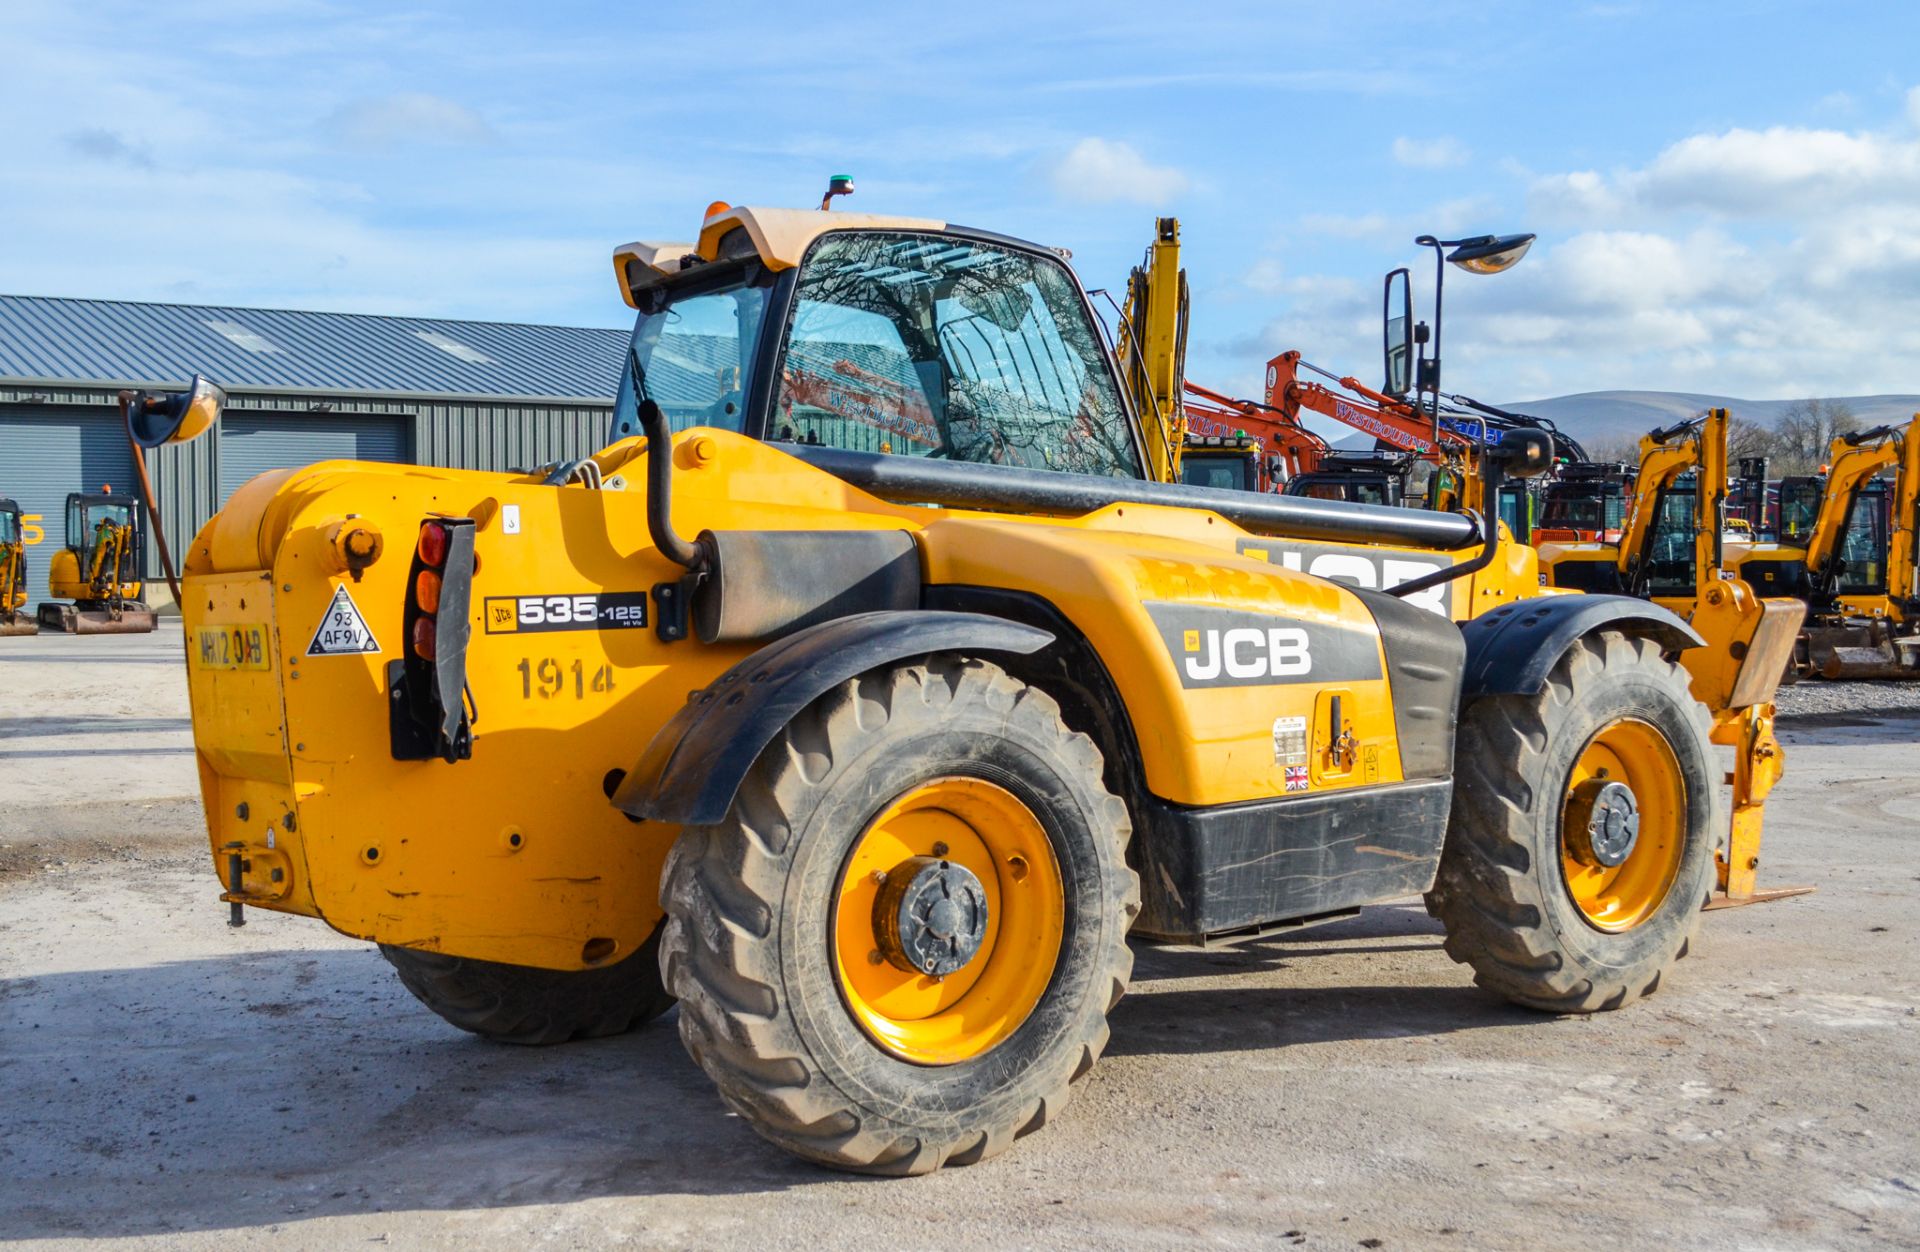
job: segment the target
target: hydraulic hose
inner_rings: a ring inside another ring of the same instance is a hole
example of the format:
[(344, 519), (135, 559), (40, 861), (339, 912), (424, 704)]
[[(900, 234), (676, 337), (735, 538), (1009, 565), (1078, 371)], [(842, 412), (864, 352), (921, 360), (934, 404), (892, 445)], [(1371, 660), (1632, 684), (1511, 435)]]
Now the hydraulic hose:
[(647, 440), (647, 518), (650, 535), (656, 547), (671, 560), (691, 571), (705, 569), (706, 557), (701, 548), (678, 534), (673, 527), (671, 517), (671, 495), (673, 451), (672, 433), (666, 416), (654, 400), (646, 398), (637, 405), (637, 416)]

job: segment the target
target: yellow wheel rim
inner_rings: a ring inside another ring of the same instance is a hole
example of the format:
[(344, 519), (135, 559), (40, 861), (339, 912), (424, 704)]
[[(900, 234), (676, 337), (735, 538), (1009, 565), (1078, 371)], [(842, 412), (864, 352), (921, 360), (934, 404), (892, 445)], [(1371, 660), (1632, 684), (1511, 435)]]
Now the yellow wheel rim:
[[(1029, 808), (1007, 790), (979, 779), (949, 776), (915, 787), (890, 803), (859, 836), (848, 855), (834, 908), (833, 955), (843, 998), (859, 1025), (880, 1047), (905, 1060), (926, 1065), (950, 1064), (985, 1054), (1018, 1030), (1041, 1000), (1053, 975), (1064, 931), (1064, 893), (1059, 863), (1043, 828)], [(940, 978), (889, 961), (876, 912), (886, 878), (915, 857), (937, 858), (965, 868), (977, 879), (986, 903), (986, 923), (976, 951), (962, 967)]]
[[(1653, 915), (1667, 898), (1678, 875), (1685, 843), (1686, 793), (1677, 758), (1663, 735), (1649, 723), (1628, 717), (1607, 725), (1590, 740), (1574, 767), (1563, 806), (1560, 843), (1565, 882), (1569, 896), (1590, 925), (1609, 932), (1627, 931)], [(1605, 783), (1619, 783), (1630, 789), (1639, 827), (1629, 851), (1618, 864), (1605, 864), (1583, 840), (1589, 798)]]

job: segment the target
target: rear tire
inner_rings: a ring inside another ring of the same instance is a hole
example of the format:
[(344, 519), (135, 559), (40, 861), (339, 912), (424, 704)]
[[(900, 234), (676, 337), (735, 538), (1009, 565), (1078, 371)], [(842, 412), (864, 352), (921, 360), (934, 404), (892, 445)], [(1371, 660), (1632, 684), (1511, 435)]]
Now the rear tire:
[(674, 1003), (661, 978), (659, 956), (661, 929), (657, 927), (645, 944), (624, 958), (607, 966), (573, 971), (542, 969), (380, 944), (380, 952), (398, 972), (401, 982), (415, 997), (452, 1025), (495, 1041), (525, 1045), (544, 1045), (623, 1034), (664, 1013)]
[[(988, 1159), (1056, 1116), (1108, 1041), (1107, 1013), (1123, 994), (1133, 962), (1124, 938), (1139, 907), (1138, 881), (1124, 859), (1130, 825), (1125, 806), (1102, 783), (1102, 757), (1090, 739), (1065, 727), (1055, 700), (984, 661), (938, 658), (852, 679), (820, 698), (784, 729), (752, 768), (722, 824), (683, 831), (663, 872), (666, 983), (681, 999), (682, 1041), (731, 1107), (776, 1145), (820, 1165), (862, 1173), (905, 1175)], [(948, 982), (889, 964), (876, 883), (908, 880), (863, 861), (875, 847), (958, 865), (969, 845), (986, 851), (972, 862), (982, 890), (991, 892), (993, 927)], [(922, 997), (914, 1011), (888, 1013), (902, 995)]]
[[(1443, 858), (1426, 908), (1445, 925), (1447, 954), (1474, 969), (1476, 983), (1521, 1004), (1551, 1012), (1582, 1013), (1618, 1008), (1656, 990), (1664, 971), (1686, 951), (1715, 878), (1714, 852), (1725, 831), (1707, 710), (1691, 696), (1686, 673), (1649, 640), (1606, 631), (1578, 641), (1558, 663), (1539, 694), (1483, 697), (1467, 707), (1460, 721), (1454, 798)], [(1598, 787), (1611, 780), (1629, 783), (1637, 798), (1640, 836), (1617, 867), (1598, 864), (1590, 847), (1580, 848), (1577, 786)]]

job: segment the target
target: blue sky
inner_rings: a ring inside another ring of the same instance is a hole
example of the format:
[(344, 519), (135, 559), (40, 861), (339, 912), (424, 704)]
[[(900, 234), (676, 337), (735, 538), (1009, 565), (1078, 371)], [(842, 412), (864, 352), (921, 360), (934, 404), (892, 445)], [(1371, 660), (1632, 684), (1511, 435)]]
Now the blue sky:
[(361, 3), (356, 0), (177, 0), (164, 4), (6, 2), (1, 8), (0, 291), (614, 325), (627, 319), (610, 280), (610, 248), (629, 238), (689, 238), (707, 201), (811, 205), (831, 172), (856, 175), (858, 209), (939, 217), (1069, 247), (1088, 286), (1120, 286), (1162, 212), (1181, 217), (1195, 304), (1190, 376), (1253, 395), (1266, 357), (1287, 347), (1340, 372), (1376, 375), (1379, 274), (1412, 263), (1423, 300), (1432, 276), (1410, 243), (1415, 233), (1539, 232), (1535, 253), (1510, 274), (1448, 283), (1448, 388), (1502, 401), (1603, 388), (1694, 390), (1757, 398), (1920, 390), (1920, 6), (1879, 3), (1323, 3), (1083, 5)]

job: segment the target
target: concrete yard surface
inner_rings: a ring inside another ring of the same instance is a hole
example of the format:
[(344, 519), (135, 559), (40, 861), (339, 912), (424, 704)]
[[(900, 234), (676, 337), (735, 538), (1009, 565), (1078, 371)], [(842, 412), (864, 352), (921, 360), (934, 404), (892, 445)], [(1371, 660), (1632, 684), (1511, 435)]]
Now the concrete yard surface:
[(0, 640), (0, 1238), (34, 1244), (81, 1239), (156, 1246), (833, 1248), (1224, 1247), (1443, 1249), (1804, 1249), (1920, 1247), (1920, 693), (1886, 687), (1844, 709), (1812, 704), (1783, 723), (1790, 769), (1770, 806), (1762, 883), (1817, 883), (1817, 895), (1706, 916), (1699, 941), (1655, 997), (1613, 1014), (1558, 1019), (1511, 1007), (1476, 989), (1416, 900), (1370, 909), (1352, 920), (1223, 951), (1141, 949), (1132, 991), (1112, 1015), (1112, 1043), (1063, 1116), (995, 1161), (910, 1182), (836, 1176), (786, 1158), (728, 1113), (681, 1049), (672, 1016), (620, 1039), (537, 1050), (492, 1045), (449, 1028), (410, 998), (375, 949), (308, 920), (255, 912), (243, 930), (228, 929), (200, 827), (176, 625), (144, 638)]

